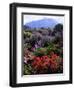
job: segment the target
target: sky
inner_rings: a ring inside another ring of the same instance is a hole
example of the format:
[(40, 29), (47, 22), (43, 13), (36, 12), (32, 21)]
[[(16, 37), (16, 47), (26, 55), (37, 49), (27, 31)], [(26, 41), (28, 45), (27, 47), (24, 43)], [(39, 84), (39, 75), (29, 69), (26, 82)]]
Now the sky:
[(58, 23), (62, 23), (63, 25), (64, 21), (64, 16), (48, 16), (36, 15), (23, 15), (23, 25), (24, 25), (29, 22), (37, 20), (42, 20), (40, 19), (48, 18), (55, 19)]

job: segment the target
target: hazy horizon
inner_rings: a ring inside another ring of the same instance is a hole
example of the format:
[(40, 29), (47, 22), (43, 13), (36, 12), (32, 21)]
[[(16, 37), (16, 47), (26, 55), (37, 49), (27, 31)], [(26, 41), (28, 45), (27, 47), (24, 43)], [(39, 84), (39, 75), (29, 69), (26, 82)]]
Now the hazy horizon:
[(23, 25), (24, 25), (33, 21), (35, 21), (45, 19), (54, 19), (56, 22), (61, 23), (63, 24), (64, 22), (64, 16), (47, 16), (35, 15), (23, 15)]

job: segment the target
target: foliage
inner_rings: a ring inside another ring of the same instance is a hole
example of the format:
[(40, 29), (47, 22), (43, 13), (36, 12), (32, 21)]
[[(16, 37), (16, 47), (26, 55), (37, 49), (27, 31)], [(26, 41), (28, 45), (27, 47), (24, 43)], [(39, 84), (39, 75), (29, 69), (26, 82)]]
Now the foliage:
[(57, 24), (52, 31), (50, 28), (45, 29), (47, 28), (37, 28), (33, 29), (29, 27), (25, 26), (27, 27), (23, 27), (26, 29), (23, 31), (24, 39), (24, 61), (23, 74), (25, 75), (40, 74), (47, 74), (58, 73), (62, 73), (63, 71), (63, 25), (61, 24)]
[(46, 48), (38, 48), (34, 51), (34, 55), (37, 56), (42, 56), (46, 54)]
[(30, 64), (24, 64), (24, 68), (23, 71), (25, 75), (30, 75), (32, 70), (32, 66), (31, 68)]

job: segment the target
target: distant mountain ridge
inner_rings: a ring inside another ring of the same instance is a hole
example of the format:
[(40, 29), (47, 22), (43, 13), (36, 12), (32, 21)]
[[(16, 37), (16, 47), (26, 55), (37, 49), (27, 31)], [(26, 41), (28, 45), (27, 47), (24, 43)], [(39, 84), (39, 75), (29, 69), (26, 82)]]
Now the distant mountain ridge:
[(50, 19), (46, 18), (48, 19), (44, 19), (32, 21), (28, 23), (25, 24), (24, 27), (25, 25), (32, 28), (42, 28), (40, 27), (48, 28), (48, 27), (52, 28), (57, 24), (59, 23), (57, 21), (53, 19)]

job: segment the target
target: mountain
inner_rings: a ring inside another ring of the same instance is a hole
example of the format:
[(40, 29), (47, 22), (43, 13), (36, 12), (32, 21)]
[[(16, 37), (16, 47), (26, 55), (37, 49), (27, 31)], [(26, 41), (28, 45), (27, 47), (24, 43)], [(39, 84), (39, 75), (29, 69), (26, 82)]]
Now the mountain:
[(43, 27), (44, 28), (48, 28), (48, 27), (52, 28), (57, 24), (59, 23), (55, 20), (53, 19), (49, 19), (47, 18), (45, 19), (38, 20), (32, 21), (30, 22), (25, 24), (24, 26), (27, 26), (31, 28), (39, 28)]

